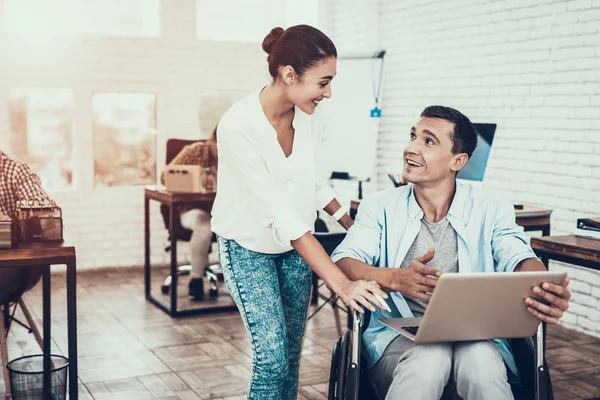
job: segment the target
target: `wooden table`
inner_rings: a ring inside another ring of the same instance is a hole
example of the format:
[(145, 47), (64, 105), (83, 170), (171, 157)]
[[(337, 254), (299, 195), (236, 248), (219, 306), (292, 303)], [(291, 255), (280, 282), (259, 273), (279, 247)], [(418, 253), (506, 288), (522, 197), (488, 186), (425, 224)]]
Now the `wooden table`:
[(550, 222), (550, 217), (553, 211), (552, 209), (539, 209), (525, 205), (522, 209), (515, 209), (516, 219), (516, 223), (524, 228), (525, 231), (541, 231), (543, 236), (549, 236), (551, 227)]
[(582, 266), (591, 269), (600, 270), (600, 239), (594, 239), (570, 235), (563, 236), (550, 236), (531, 239), (531, 246), (538, 256), (554, 260)]
[(177, 238), (175, 234), (170, 235), (171, 256), (170, 265), (171, 287), (168, 306), (152, 295), (151, 286), (150, 234), (150, 201), (153, 200), (169, 207), (169, 232), (174, 232), (174, 222), (180, 219), (179, 209), (182, 205), (202, 209), (210, 213), (215, 197), (214, 193), (203, 194), (199, 193), (180, 193), (170, 192), (161, 186), (147, 186), (145, 190), (144, 205), (145, 253), (144, 272), (145, 294), (146, 299), (172, 317), (204, 313), (213, 311), (236, 310), (235, 304), (228, 293), (220, 292), (217, 298), (205, 297), (202, 301), (194, 302), (195, 307), (191, 309), (178, 310), (177, 285), (178, 281), (177, 266)]
[[(8, 250), (0, 250), (0, 268), (15, 267), (44, 266), (42, 283), (43, 291), (43, 353), (48, 356), (51, 352), (51, 300), (50, 296), (51, 290), (51, 280), (50, 269), (52, 265), (66, 265), (67, 313), (69, 373), (69, 398), (74, 400), (78, 399), (78, 385), (77, 338), (76, 291), (76, 251), (74, 247), (64, 243), (40, 242), (38, 243), (20, 243), (17, 248)], [(44, 369), (50, 370), (49, 363)], [(47, 374), (45, 378), (49, 379), (51, 375)]]

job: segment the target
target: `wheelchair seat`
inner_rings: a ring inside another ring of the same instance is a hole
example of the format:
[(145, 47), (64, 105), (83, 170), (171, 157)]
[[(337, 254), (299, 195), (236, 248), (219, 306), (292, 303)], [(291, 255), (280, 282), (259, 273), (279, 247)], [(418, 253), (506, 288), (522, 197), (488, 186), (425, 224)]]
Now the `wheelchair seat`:
[[(334, 343), (332, 353), (328, 396), (328, 400), (370, 400), (378, 398), (372, 389), (363, 360), (362, 351), (362, 335), (368, 326), (370, 319), (370, 311), (360, 314), (354, 311), (352, 330), (346, 329), (341, 337)], [(545, 359), (543, 345), (543, 332), (545, 327), (542, 323), (535, 338), (509, 339), (522, 384), (510, 385), (516, 400), (534, 399), (539, 400), (554, 400), (549, 370)], [(442, 400), (456, 400), (460, 399), (456, 391), (453, 379), (451, 377), (442, 394)]]

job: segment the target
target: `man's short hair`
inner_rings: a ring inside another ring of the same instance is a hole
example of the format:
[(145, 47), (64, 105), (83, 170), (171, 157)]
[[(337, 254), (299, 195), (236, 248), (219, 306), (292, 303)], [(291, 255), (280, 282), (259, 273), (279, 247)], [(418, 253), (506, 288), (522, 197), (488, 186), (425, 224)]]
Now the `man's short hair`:
[(454, 123), (454, 130), (450, 135), (453, 143), (452, 150), (452, 154), (466, 153), (470, 158), (475, 150), (477, 143), (477, 134), (469, 118), (457, 110), (449, 107), (436, 105), (427, 107), (421, 114), (421, 117), (438, 118)]

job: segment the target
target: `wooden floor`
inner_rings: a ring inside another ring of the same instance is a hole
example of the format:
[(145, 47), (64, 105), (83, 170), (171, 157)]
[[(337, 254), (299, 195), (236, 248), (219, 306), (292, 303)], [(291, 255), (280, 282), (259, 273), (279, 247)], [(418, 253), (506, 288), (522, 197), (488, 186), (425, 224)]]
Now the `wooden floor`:
[[(174, 320), (144, 300), (143, 294), (142, 271), (138, 269), (122, 269), (101, 272), (85, 271), (78, 273), (78, 316), (80, 399), (188, 399), (245, 398), (251, 365), (249, 345), (243, 324), (237, 312), (229, 312)], [(591, 337), (559, 327), (549, 329), (547, 357), (552, 374), (556, 400), (600, 398), (600, 339)], [(326, 399), (331, 346), (337, 336), (330, 308), (326, 307), (308, 324), (301, 366), (299, 399)], [(53, 351), (67, 355), (66, 329), (66, 294), (63, 274), (52, 276), (53, 295), (52, 300)], [(32, 335), (14, 324), (8, 339), (9, 355), (11, 359), (28, 354), (40, 353)], [(39, 285), (25, 297), (38, 320), (41, 315), (41, 290)], [(4, 387), (0, 377), (0, 394)]]

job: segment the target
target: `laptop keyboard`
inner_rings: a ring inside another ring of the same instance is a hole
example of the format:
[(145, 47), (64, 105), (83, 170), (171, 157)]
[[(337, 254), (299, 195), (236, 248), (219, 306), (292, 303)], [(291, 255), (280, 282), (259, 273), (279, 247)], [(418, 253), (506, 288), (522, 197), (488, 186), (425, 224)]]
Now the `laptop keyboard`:
[(404, 327), (403, 329), (416, 336), (417, 332), (419, 328), (419, 326), (413, 326), (411, 327)]

